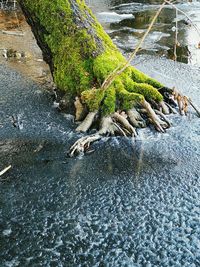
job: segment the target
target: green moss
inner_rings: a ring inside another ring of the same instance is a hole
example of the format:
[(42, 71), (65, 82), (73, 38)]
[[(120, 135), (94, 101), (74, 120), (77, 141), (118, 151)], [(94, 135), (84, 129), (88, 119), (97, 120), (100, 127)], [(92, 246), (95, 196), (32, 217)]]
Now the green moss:
[(138, 93), (134, 93), (128, 92), (125, 88), (123, 84), (120, 80), (121, 79), (117, 79), (115, 82), (116, 90), (117, 94), (117, 98), (119, 102), (119, 106), (118, 108), (122, 110), (128, 110), (132, 108), (137, 104), (141, 102), (144, 98), (143, 95), (142, 95)]
[[(39, 26), (38, 30), (41, 40), (48, 48), (51, 52), (53, 60), (53, 74), (55, 83), (60, 90), (71, 92), (71, 94), (79, 94), (83, 91), (92, 87), (94, 79), (93, 70), (93, 60), (92, 55), (95, 50), (96, 52), (96, 44), (91, 35), (89, 35), (87, 29), (82, 28), (77, 30), (74, 20), (70, 4), (68, 0), (56, 0), (51, 2), (48, 0), (40, 0), (35, 3), (31, 0), (19, 0), (29, 11), (33, 17), (32, 19), (36, 21)], [(83, 1), (77, 1), (81, 6), (83, 6)]]
[(147, 101), (156, 100), (154, 101), (159, 102), (163, 100), (163, 97), (156, 88), (153, 87), (153, 86), (146, 83), (139, 83), (135, 82), (128, 76), (124, 74), (123, 77), (124, 81), (125, 89), (130, 92), (142, 94)]
[(161, 83), (145, 74), (137, 69), (131, 66), (130, 68), (131, 70), (131, 77), (133, 80), (134, 81), (138, 83), (146, 83), (151, 85), (156, 88), (161, 88), (164, 86)]
[(90, 112), (97, 111), (100, 107), (100, 105), (104, 97), (104, 91), (100, 89), (90, 89), (92, 90), (87, 90), (82, 92), (81, 97), (82, 102), (86, 104)]
[(102, 115), (104, 116), (109, 115), (115, 112), (116, 106), (116, 91), (114, 86), (110, 86), (105, 92), (105, 95), (102, 106)]
[(106, 78), (107, 78), (110, 73), (120, 65), (121, 65), (125, 62), (125, 58), (121, 55), (121, 53), (113, 51), (109, 49), (107, 49), (103, 54), (94, 59), (94, 62), (93, 71), (98, 80), (98, 81), (101, 85)]
[(79, 3), (79, 5), (83, 11), (83, 15), (84, 15), (84, 11), (88, 13), (93, 19), (93, 23), (92, 26), (95, 30), (97, 34), (103, 42), (104, 43), (105, 51), (108, 49), (116, 52), (122, 56), (118, 49), (115, 45), (110, 37), (105, 31), (101, 24), (100, 24), (96, 18), (93, 14), (91, 10), (86, 6), (84, 1), (80, 0), (76, 0), (77, 3)]
[(154, 88), (161, 88), (163, 85), (133, 67), (127, 68), (125, 72), (120, 75), (108, 89), (104, 92), (98, 89), (90, 89), (94, 87), (100, 88), (103, 82), (111, 72), (121, 65), (122, 67), (126, 62), (125, 58), (113, 43), (111, 39), (106, 33), (103, 28), (93, 15), (91, 11), (85, 4), (84, 0), (75, 0), (81, 13), (80, 18), (84, 20), (88, 19), (88, 12), (91, 17), (90, 24), (92, 31), (96, 32), (97, 38), (103, 45), (104, 51), (97, 55), (95, 51), (98, 51), (99, 45), (96, 41), (93, 36), (89, 34), (89, 29), (83, 27), (77, 28), (74, 22), (74, 15), (71, 9), (70, 1), (66, 0), (55, 0), (50, 2), (49, 0), (38, 0), (36, 4), (33, 0), (19, 0), (19, 3), (25, 6), (31, 15), (31, 20), (36, 22), (38, 33), (40, 37), (40, 41), (46, 45), (51, 53), (54, 80), (58, 88), (66, 93), (67, 96), (81, 95), (82, 99), (91, 112), (99, 109), (102, 104), (102, 113), (105, 115), (113, 113), (116, 109), (116, 102), (120, 104), (119, 107), (126, 110), (131, 108), (144, 97), (148, 100), (152, 99), (158, 102), (162, 100), (162, 95)]

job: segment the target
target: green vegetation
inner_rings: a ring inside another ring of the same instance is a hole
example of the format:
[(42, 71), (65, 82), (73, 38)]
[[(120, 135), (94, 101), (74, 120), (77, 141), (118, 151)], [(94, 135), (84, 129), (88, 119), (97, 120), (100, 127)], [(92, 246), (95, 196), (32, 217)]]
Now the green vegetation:
[[(72, 99), (76, 96), (81, 96), (83, 103), (85, 103), (90, 111), (101, 109), (104, 115), (112, 113), (119, 108), (127, 110), (143, 99), (160, 102), (163, 98), (157, 89), (162, 87), (162, 84), (144, 74), (133, 67), (129, 67), (125, 72), (121, 74), (105, 92), (100, 89), (103, 82), (111, 72), (119, 66), (125, 64), (126, 60), (119, 51), (88, 8), (82, 0), (77, 0), (72, 4), (67, 0), (57, 0), (53, 1), (45, 0), (38, 0), (37, 4), (30, 0), (19, 0), (21, 6), (28, 11), (32, 21), (38, 25), (37, 32), (37, 37), (48, 49), (51, 53), (52, 61), (52, 69), (54, 80), (57, 86), (61, 91), (66, 92), (67, 97)], [(76, 5), (80, 16), (74, 13), (72, 5)], [(76, 22), (77, 18), (82, 21)], [(90, 25), (89, 28), (83, 25)], [(91, 30), (94, 34), (89, 34)]]

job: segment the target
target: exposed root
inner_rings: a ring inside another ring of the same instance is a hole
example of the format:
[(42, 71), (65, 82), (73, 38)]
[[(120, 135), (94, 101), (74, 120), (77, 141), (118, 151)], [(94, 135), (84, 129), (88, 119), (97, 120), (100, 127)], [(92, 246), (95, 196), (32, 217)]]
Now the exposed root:
[(161, 117), (168, 125), (168, 127), (171, 127), (171, 125), (170, 121), (166, 118), (165, 113), (164, 115), (161, 111), (155, 110), (155, 113)]
[(143, 119), (139, 112), (134, 108), (133, 109), (132, 107), (131, 112), (134, 113), (134, 116), (136, 120), (140, 121), (144, 120)]
[(75, 108), (76, 108), (75, 119), (76, 121), (80, 121), (84, 119), (86, 115), (86, 109), (81, 102), (79, 98), (80, 97), (76, 97), (74, 104)]
[(163, 100), (162, 102), (161, 100), (160, 105), (162, 112), (163, 113), (166, 115), (170, 114), (170, 111), (168, 107)]
[(127, 137), (126, 132), (125, 134), (124, 130), (119, 126), (120, 125), (114, 122), (114, 124), (118, 130), (119, 133), (126, 137)]
[(189, 104), (188, 100), (186, 96), (184, 96), (183, 99), (183, 110), (186, 115), (187, 115), (188, 111), (188, 108)]
[(118, 132), (119, 128), (117, 124), (113, 122), (112, 118), (109, 116), (107, 117), (103, 117), (101, 121), (100, 128), (100, 130), (95, 134), (83, 137), (77, 140), (74, 145), (70, 148), (69, 155), (71, 157), (76, 156), (74, 155), (83, 153), (89, 148), (90, 144), (101, 139), (103, 135), (107, 135), (106, 134), (110, 135), (114, 135), (117, 130)]
[(117, 130), (118, 129), (110, 116), (106, 117), (103, 117), (101, 121), (101, 124), (100, 129), (98, 133), (102, 135), (111, 134), (109, 135), (114, 135)]
[(176, 114), (177, 114), (177, 111), (170, 105), (171, 104), (165, 103), (168, 107), (171, 113)]
[(200, 111), (191, 100), (191, 99), (186, 96), (182, 95), (176, 88), (173, 88), (173, 92), (174, 100), (177, 100), (178, 105), (180, 114), (183, 115), (187, 115), (188, 111), (188, 109), (189, 103), (192, 107), (196, 112), (199, 118), (200, 116)]
[(187, 112), (187, 108), (188, 104), (187, 97), (186, 97), (181, 94), (180, 93), (175, 87), (173, 91), (174, 100), (176, 100), (178, 104), (180, 116), (181, 114), (182, 116), (186, 114)]
[(138, 112), (134, 109), (130, 109), (132, 110), (128, 110), (127, 113), (129, 120), (132, 126), (136, 128), (144, 128), (146, 127), (146, 123), (145, 122)]
[(125, 116), (122, 115), (117, 112), (115, 112), (112, 116), (113, 120), (114, 119), (121, 124), (124, 129), (125, 133), (126, 132), (128, 131), (128, 135), (129, 134), (133, 136), (137, 136), (136, 130), (135, 129), (128, 121), (125, 117)]
[(70, 147), (69, 156), (72, 157), (76, 155), (76, 154), (80, 154), (85, 152), (85, 150), (87, 150), (89, 148), (90, 144), (96, 141), (101, 139), (103, 137), (98, 133), (95, 134), (83, 137), (77, 140), (71, 148)]
[[(111, 114), (101, 118), (99, 130), (97, 133), (80, 138), (70, 149), (69, 156), (72, 157), (78, 154), (82, 154), (87, 151), (91, 143), (100, 140), (104, 136), (116, 135), (129, 136), (137, 136), (136, 128), (141, 128), (146, 127), (146, 120), (153, 124), (156, 130), (163, 133), (172, 125), (165, 115), (172, 113), (177, 113), (174, 108), (177, 106), (176, 102), (178, 103), (179, 111), (181, 115), (187, 114), (189, 104), (195, 109), (200, 117), (200, 112), (192, 102), (192, 101), (185, 96), (181, 95), (176, 89), (162, 88), (162, 95), (164, 95), (164, 100), (150, 99), (150, 103), (146, 101), (144, 96), (138, 97), (140, 93), (132, 93), (120, 95), (124, 102), (121, 99), (121, 102), (115, 105), (116, 98), (109, 98), (110, 94), (107, 94), (107, 98), (100, 100), (103, 102), (98, 103), (98, 107), (92, 108), (87, 104), (87, 108), (91, 111), (85, 116), (85, 108), (80, 99), (77, 97), (75, 102), (76, 112), (76, 120), (81, 120), (85, 118), (82, 123), (77, 127), (76, 131), (83, 132), (87, 132), (91, 127), (97, 115), (106, 114)], [(93, 98), (98, 95), (95, 90), (95, 95), (87, 98), (88, 102), (91, 105)], [(112, 108), (108, 109), (110, 103), (108, 100), (112, 103)], [(118, 108), (126, 111), (121, 111), (115, 112)], [(129, 103), (130, 97), (134, 95), (134, 97)], [(138, 108), (130, 108), (136, 104)], [(101, 109), (101, 104), (103, 105), (104, 109)], [(122, 89), (118, 93), (123, 91), (123, 84)], [(102, 111), (110, 111), (107, 113)], [(99, 109), (99, 111), (92, 111), (96, 110)], [(144, 116), (140, 114), (145, 114)]]
[(12, 168), (12, 166), (10, 164), (9, 166), (5, 168), (1, 171), (0, 172), (0, 176), (1, 176), (6, 173), (6, 172)]
[(185, 115), (183, 108), (182, 96), (180, 95), (178, 95), (177, 99), (179, 110), (179, 111), (182, 116)]
[(162, 94), (164, 98), (164, 99), (165, 106), (166, 104), (171, 112), (171, 107), (175, 108), (177, 107), (177, 103), (174, 100), (173, 96), (174, 92), (174, 88), (163, 87), (159, 89), (158, 89), (161, 94)]
[(145, 100), (144, 99), (141, 103), (141, 104), (145, 109), (146, 110), (149, 117), (151, 121), (154, 125), (156, 129), (157, 130), (164, 133), (166, 128), (168, 128), (168, 124), (165, 122), (159, 119), (159, 118), (154, 111), (149, 103)]
[(94, 121), (96, 114), (97, 116), (97, 110), (96, 112), (92, 112), (88, 113), (88, 114), (82, 123), (77, 127), (76, 131), (79, 132), (85, 132), (83, 133), (87, 132), (92, 125), (92, 124)]

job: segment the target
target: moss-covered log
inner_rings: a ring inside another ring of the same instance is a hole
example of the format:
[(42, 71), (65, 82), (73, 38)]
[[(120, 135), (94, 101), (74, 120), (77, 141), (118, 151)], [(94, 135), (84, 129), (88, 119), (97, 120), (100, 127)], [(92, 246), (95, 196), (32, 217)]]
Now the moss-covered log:
[[(30, 0), (18, 0), (19, 3), (42, 51), (44, 59), (49, 65), (57, 88), (64, 93), (64, 101), (69, 104), (76, 99), (75, 106), (80, 108), (76, 113), (78, 118), (83, 117), (81, 113), (86, 107), (89, 114), (86, 118), (83, 124), (78, 127), (78, 131), (87, 131), (92, 124), (96, 115), (103, 119), (103, 128), (100, 132), (106, 134), (105, 126), (107, 121), (108, 132), (112, 133), (117, 131), (126, 134), (132, 134), (131, 127), (126, 128), (130, 120), (125, 116), (119, 120), (115, 112), (122, 113), (131, 114), (132, 122), (135, 113), (131, 111), (134, 107), (144, 108), (147, 112), (147, 116), (154, 125), (156, 129), (163, 131), (166, 123), (159, 119), (149, 104), (150, 103), (159, 109), (167, 110), (166, 105), (163, 104), (163, 94), (165, 91), (162, 84), (146, 75), (135, 68), (130, 66), (112, 82), (112, 84), (105, 90), (101, 89), (102, 84), (109, 74), (118, 67), (125, 64), (126, 60), (103, 29), (83, 0), (38, 0), (37, 2)], [(135, 123), (135, 125), (144, 125), (144, 123)], [(112, 119), (107, 120), (109, 115)]]

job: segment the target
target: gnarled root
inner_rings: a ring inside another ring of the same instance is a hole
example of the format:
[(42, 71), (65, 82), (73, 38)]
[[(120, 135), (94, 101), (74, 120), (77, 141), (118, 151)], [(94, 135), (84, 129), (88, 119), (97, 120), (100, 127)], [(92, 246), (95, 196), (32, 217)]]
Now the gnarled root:
[(174, 100), (176, 100), (178, 104), (180, 114), (183, 115), (187, 115), (188, 111), (188, 105), (190, 104), (191, 106), (196, 112), (199, 118), (200, 116), (200, 111), (192, 101), (191, 99), (186, 96), (182, 95), (176, 88), (173, 88), (173, 92)]
[(159, 103), (161, 108), (162, 113), (166, 115), (170, 114), (170, 112), (169, 107), (164, 103), (166, 102), (162, 101)]
[(152, 124), (154, 124), (155, 127), (159, 132), (163, 132), (164, 133), (166, 128), (168, 128), (168, 124), (164, 121), (160, 120), (160, 119), (156, 114), (149, 103), (145, 100), (144, 99), (141, 103), (141, 104), (147, 112), (148, 115), (150, 120), (151, 120)]
[(114, 135), (116, 132), (124, 136), (127, 136), (126, 132), (128, 135), (132, 135), (136, 136), (136, 132), (134, 128), (128, 121), (126, 118), (127, 115), (124, 113), (120, 114), (116, 111), (112, 116), (108, 116), (104, 117), (101, 119), (100, 128), (98, 132), (92, 135), (85, 136), (76, 141), (72, 147), (70, 148), (69, 155), (71, 157), (75, 156), (77, 154), (81, 154), (83, 153), (89, 148), (90, 144), (101, 139), (103, 135)]
[(140, 112), (135, 111), (137, 110), (133, 108), (133, 109), (127, 111), (127, 114), (130, 122), (133, 127), (138, 128), (145, 128), (146, 126), (146, 124), (144, 120), (139, 113)]
[(118, 132), (118, 128), (116, 124), (115, 124), (110, 116), (106, 116), (108, 117), (104, 117), (101, 119), (100, 128), (98, 132), (92, 135), (87, 136), (83, 137), (76, 141), (74, 145), (70, 148), (69, 155), (71, 157), (72, 157), (76, 154), (84, 153), (86, 149), (87, 150), (89, 148), (90, 144), (101, 139), (103, 135), (114, 135), (117, 130)]
[(80, 121), (84, 119), (86, 117), (87, 113), (86, 107), (82, 104), (79, 97), (76, 97), (75, 100), (74, 104), (76, 111), (75, 115), (75, 119), (76, 121)]
[(171, 123), (170, 122), (166, 117), (161, 111), (155, 110), (155, 113), (160, 116), (163, 120), (164, 121), (168, 124), (168, 127), (171, 127)]
[(84, 132), (84, 133), (88, 131), (92, 125), (92, 124), (94, 121), (96, 114), (97, 116), (97, 111), (93, 112), (88, 113), (88, 114), (82, 123), (77, 127), (76, 131), (79, 132)]
[(128, 121), (125, 114), (120, 114), (117, 112), (115, 112), (112, 116), (112, 118), (118, 122), (122, 127), (124, 131), (128, 133), (128, 135), (135, 136), (137, 136), (137, 134), (135, 129)]
[(70, 157), (72, 157), (76, 155), (77, 154), (82, 154), (89, 148), (90, 144), (96, 141), (101, 139), (103, 137), (98, 133), (92, 135), (81, 137), (83, 138), (78, 139), (70, 149), (69, 154)]
[(177, 112), (170, 104), (166, 103), (165, 103), (168, 107), (170, 111), (170, 113), (177, 114)]
[(110, 135), (114, 135), (115, 133), (118, 129), (110, 116), (106, 117), (103, 117), (101, 121), (100, 128), (99, 132), (98, 133), (102, 135), (106, 135), (106, 134)]
[(179, 111), (182, 116), (187, 114), (188, 108), (188, 100), (186, 96), (184, 96), (181, 94), (180, 93), (175, 87), (173, 90), (174, 101), (175, 100), (176, 100), (178, 104), (179, 110)]
[[(156, 130), (163, 133), (172, 125), (166, 116), (171, 113), (175, 113), (174, 107), (178, 104), (179, 110), (182, 115), (186, 114), (188, 109), (188, 104), (191, 104), (200, 116), (200, 111), (194, 106), (190, 99), (182, 95), (175, 89), (164, 88), (156, 89), (159, 85), (155, 86), (155, 88), (151, 85), (144, 83), (133, 82), (130, 77), (125, 76), (126, 80), (121, 77), (109, 88), (105, 91), (101, 88), (98, 89), (86, 90), (82, 92), (81, 98), (76, 98), (75, 104), (76, 110), (76, 121), (85, 118), (82, 123), (77, 127), (76, 131), (82, 132), (86, 132), (90, 129), (98, 114), (98, 120), (101, 118), (98, 132), (94, 134), (80, 138), (71, 148), (69, 154), (71, 157), (77, 154), (82, 154), (89, 148), (90, 144), (101, 139), (104, 136), (114, 135), (133, 136), (137, 136), (136, 128), (146, 127), (146, 120), (153, 124)], [(90, 112), (85, 116), (86, 107)], [(145, 115), (141, 115), (143, 112)]]

